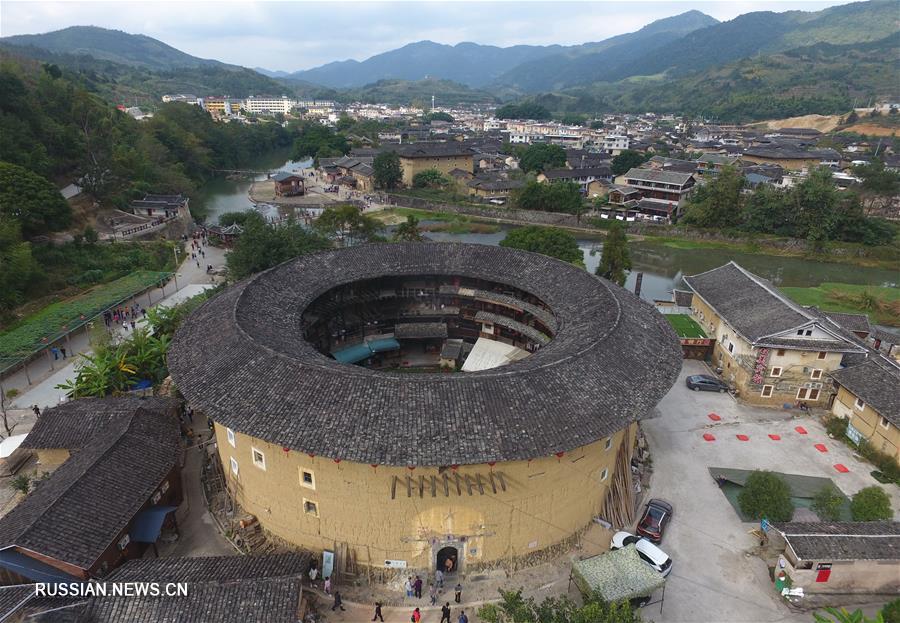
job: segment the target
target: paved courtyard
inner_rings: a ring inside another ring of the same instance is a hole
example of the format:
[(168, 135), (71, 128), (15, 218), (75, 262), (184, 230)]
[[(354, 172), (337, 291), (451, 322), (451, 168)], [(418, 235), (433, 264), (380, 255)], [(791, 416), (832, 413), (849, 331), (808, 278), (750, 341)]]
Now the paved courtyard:
[[(651, 451), (654, 471), (648, 496), (664, 498), (674, 504), (675, 513), (661, 546), (673, 559), (674, 565), (665, 590), (665, 602), (662, 615), (650, 605), (646, 615), (656, 621), (691, 622), (755, 622), (794, 621), (808, 623), (811, 615), (789, 611), (774, 591), (764, 561), (749, 553), (758, 542), (748, 533), (757, 525), (741, 522), (707, 470), (709, 466), (760, 469), (829, 478), (848, 496), (867, 486), (878, 483), (868, 474), (873, 467), (856, 459), (846, 444), (830, 439), (814, 416), (793, 417), (800, 412), (743, 406), (728, 394), (689, 391), (684, 384), (685, 375), (709, 372), (704, 363), (686, 360), (679, 380), (659, 405), (660, 416), (642, 423)], [(896, 518), (900, 504), (897, 487), (889, 487)], [(841, 474), (833, 468), (837, 462), (847, 466), (849, 473)], [(820, 453), (813, 445), (823, 443), (829, 451)], [(713, 434), (715, 441), (704, 441), (703, 433)], [(801, 425), (808, 433), (802, 436), (794, 428)], [(717, 422), (707, 417), (711, 412), (722, 418)], [(748, 436), (748, 442), (737, 439), (737, 434)], [(780, 436), (780, 440), (769, 439), (769, 434)]]

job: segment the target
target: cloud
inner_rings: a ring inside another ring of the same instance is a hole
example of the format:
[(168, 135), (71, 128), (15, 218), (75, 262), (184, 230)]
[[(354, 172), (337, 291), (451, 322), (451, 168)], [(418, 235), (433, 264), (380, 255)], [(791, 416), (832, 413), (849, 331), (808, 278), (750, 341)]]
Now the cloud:
[(190, 54), (241, 65), (293, 71), (349, 58), (360, 60), (423, 39), (449, 44), (465, 41), (503, 46), (516, 45), (578, 44), (636, 30), (652, 21), (696, 8), (722, 21), (746, 12), (761, 10), (817, 10), (846, 1), (720, 1), (542, 2), (239, 2), (21, 2), (4, 0), (0, 5), (0, 36), (52, 31), (74, 25), (92, 25), (149, 35)]

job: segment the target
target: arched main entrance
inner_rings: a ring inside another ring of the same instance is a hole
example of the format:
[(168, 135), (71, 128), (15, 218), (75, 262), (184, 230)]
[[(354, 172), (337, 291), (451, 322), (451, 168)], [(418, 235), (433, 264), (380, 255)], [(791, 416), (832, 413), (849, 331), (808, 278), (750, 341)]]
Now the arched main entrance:
[(459, 552), (457, 548), (452, 546), (446, 546), (438, 550), (436, 557), (436, 569), (440, 569), (446, 574), (456, 573), (459, 566)]

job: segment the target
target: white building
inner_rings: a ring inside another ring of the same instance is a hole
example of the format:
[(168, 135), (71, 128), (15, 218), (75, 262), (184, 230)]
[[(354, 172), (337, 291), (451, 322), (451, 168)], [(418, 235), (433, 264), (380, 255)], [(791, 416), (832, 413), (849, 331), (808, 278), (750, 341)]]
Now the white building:
[(297, 101), (284, 96), (277, 97), (271, 96), (249, 96), (243, 103), (241, 107), (247, 112), (254, 114), (263, 114), (261, 115), (280, 113), (287, 114), (297, 105)]
[(618, 155), (624, 150), (629, 149), (630, 144), (630, 140), (628, 136), (619, 134), (611, 134), (604, 137), (602, 145), (603, 150), (613, 155)]

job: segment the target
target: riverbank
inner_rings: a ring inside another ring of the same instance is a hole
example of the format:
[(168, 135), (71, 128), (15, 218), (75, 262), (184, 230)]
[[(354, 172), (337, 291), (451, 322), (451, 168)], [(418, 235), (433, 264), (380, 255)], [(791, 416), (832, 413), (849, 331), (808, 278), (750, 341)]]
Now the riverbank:
[(889, 326), (900, 327), (900, 288), (892, 287), (864, 286), (851, 284), (826, 282), (816, 287), (786, 287), (780, 288), (787, 296), (801, 305), (814, 306), (825, 311), (866, 314), (876, 323)]
[[(771, 236), (756, 236), (734, 237), (719, 233), (677, 226), (628, 223), (628, 234), (631, 239), (651, 241), (674, 248), (697, 250), (712, 249), (731, 250), (749, 254), (799, 258), (814, 261), (900, 271), (900, 247), (893, 245), (874, 247), (853, 243), (828, 242), (821, 251), (810, 249), (807, 241)], [(391, 195), (392, 200), (410, 204), (391, 208), (399, 214), (415, 216), (421, 220), (450, 220), (461, 223), (472, 222), (505, 223), (518, 226), (537, 225), (563, 229), (579, 235), (604, 237), (609, 221), (586, 215), (579, 218), (569, 214), (552, 213), (472, 205), (440, 204), (405, 196)]]

